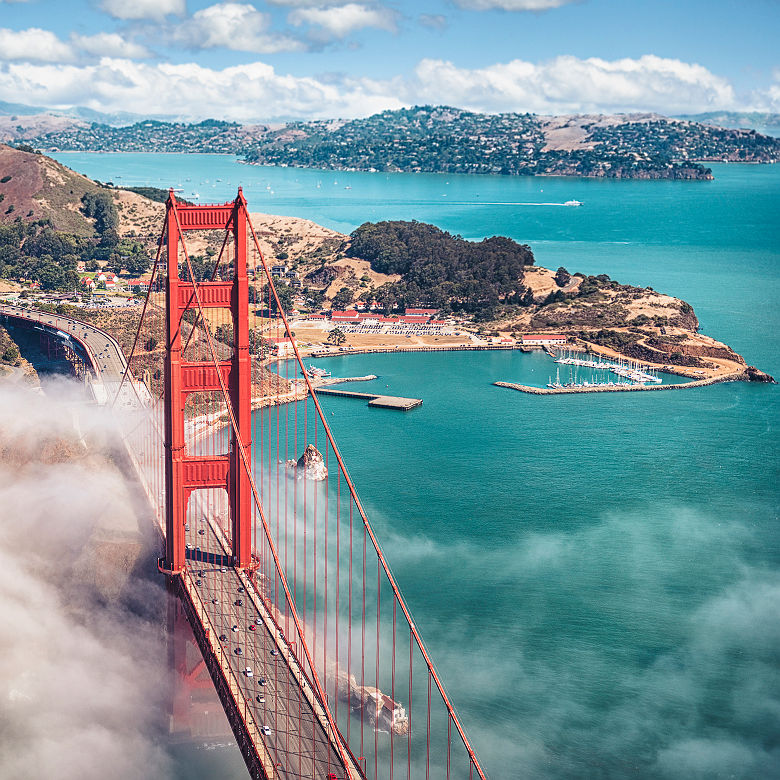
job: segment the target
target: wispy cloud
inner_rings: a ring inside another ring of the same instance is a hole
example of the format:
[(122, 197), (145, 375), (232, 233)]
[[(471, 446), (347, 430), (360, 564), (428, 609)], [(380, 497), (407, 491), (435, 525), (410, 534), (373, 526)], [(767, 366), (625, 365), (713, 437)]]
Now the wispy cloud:
[(577, 0), (454, 0), (455, 4), (460, 7), (465, 9), (482, 11), (487, 10), (521, 11), (544, 11), (563, 6), (574, 2)]
[(100, 7), (114, 18), (125, 20), (154, 19), (162, 19), (168, 15), (176, 15), (183, 16), (186, 12), (186, 0), (102, 0)]
[[(145, 548), (121, 475), (80, 449), (67, 405), (5, 386), (0, 391), (0, 507), (0, 533), (0, 601), (4, 605), (0, 629), (0, 762), (4, 777), (54, 777), (69, 780), (98, 777), (109, 767), (114, 778), (167, 777), (171, 774), (168, 759), (154, 737), (160, 732), (166, 678), (165, 653), (153, 604), (164, 605), (165, 592), (159, 585), (133, 579), (101, 554), (101, 538)], [(123, 600), (122, 584), (136, 594), (131, 610)], [(88, 437), (96, 436), (103, 423), (93, 414)], [(65, 384), (56, 393), (63, 400), (69, 395)], [(58, 457), (63, 447), (76, 457)]]
[(417, 19), (420, 25), (438, 30), (443, 30), (447, 28), (449, 23), (446, 16), (439, 14), (420, 14)]
[(74, 46), (87, 54), (102, 57), (102, 56), (121, 57), (132, 59), (145, 59), (154, 55), (144, 46), (129, 40), (117, 33), (100, 33), (88, 36), (74, 34), (71, 39)]
[[(416, 618), (457, 703), (485, 714), (467, 725), (491, 776), (563, 778), (581, 776), (594, 766), (603, 777), (644, 776), (675, 780), (720, 777), (749, 778), (774, 776), (780, 751), (772, 737), (780, 726), (780, 681), (776, 672), (776, 655), (780, 640), (780, 575), (753, 563), (754, 531), (736, 518), (731, 524), (686, 507), (654, 504), (638, 512), (612, 511), (596, 522), (533, 535), (520, 530), (497, 547), (487, 547), (479, 537), (454, 542), (384, 534), (383, 545), (401, 582), (422, 565), (437, 590), (431, 604), (446, 604), (445, 593), (468, 594), (470, 602), (491, 607), (458, 620), (447, 606), (429, 607), (424, 595)], [(431, 616), (440, 613), (447, 616), (437, 624)]]

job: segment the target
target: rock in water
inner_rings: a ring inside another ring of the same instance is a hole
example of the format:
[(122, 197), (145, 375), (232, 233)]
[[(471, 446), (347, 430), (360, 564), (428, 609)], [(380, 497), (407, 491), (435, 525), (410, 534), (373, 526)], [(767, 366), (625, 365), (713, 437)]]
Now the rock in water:
[(309, 479), (315, 481), (324, 481), (327, 477), (327, 468), (322, 455), (313, 445), (309, 444), (302, 455), (297, 461), (289, 459), (286, 463), (287, 468), (295, 471), (296, 479)]

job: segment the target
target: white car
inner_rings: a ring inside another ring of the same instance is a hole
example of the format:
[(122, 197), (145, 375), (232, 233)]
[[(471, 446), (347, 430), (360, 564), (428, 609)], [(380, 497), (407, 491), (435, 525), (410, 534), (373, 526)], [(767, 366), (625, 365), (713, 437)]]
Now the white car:
[(265, 726), (261, 726), (261, 730), (262, 734), (267, 736), (271, 734), (271, 730), (269, 726), (263, 725)]
[(249, 677), (253, 677), (253, 670), (249, 667), (245, 667), (244, 672), (245, 676)]

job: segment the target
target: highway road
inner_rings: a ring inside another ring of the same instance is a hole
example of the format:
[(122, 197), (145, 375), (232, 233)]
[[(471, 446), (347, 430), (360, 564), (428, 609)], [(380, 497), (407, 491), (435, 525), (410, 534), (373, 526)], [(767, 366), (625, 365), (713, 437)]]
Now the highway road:
[[(118, 343), (110, 336), (103, 331), (89, 324), (76, 319), (6, 304), (0, 304), (0, 313), (38, 323), (67, 335), (81, 345), (92, 368), (92, 378), (99, 401), (111, 403), (116, 395), (126, 364), (125, 358)], [(132, 403), (132, 388), (123, 388), (121, 403)]]

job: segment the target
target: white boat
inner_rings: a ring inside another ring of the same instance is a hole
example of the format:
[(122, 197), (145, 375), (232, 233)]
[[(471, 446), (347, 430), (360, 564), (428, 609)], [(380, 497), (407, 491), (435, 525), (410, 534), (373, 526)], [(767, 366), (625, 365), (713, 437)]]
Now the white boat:
[(321, 368), (316, 367), (313, 365), (309, 365), (306, 370), (306, 373), (312, 378), (323, 378), (331, 376), (331, 372)]
[(577, 200), (569, 200), (563, 203), (564, 206), (573, 207), (581, 206), (584, 204), (583, 203)]

